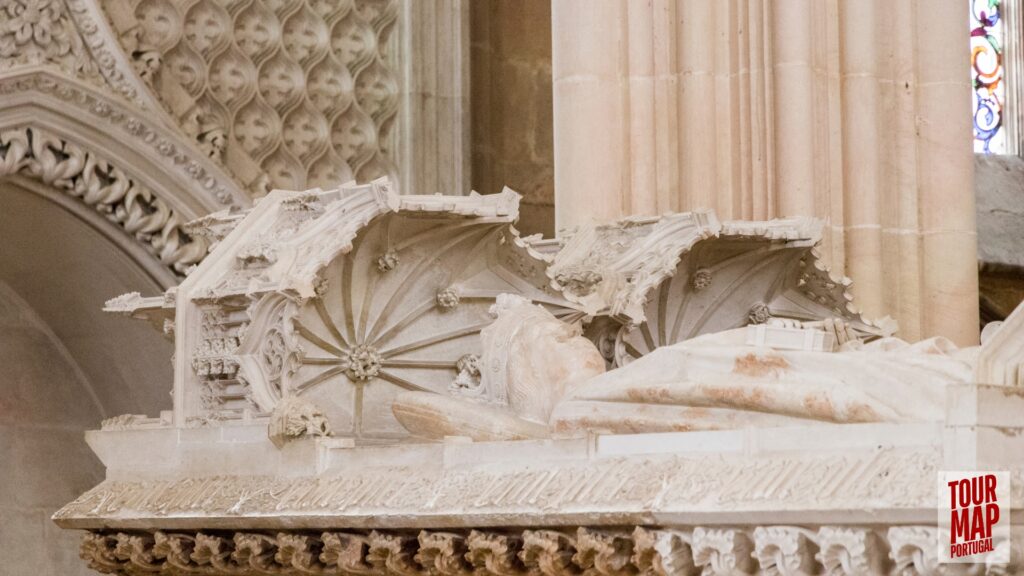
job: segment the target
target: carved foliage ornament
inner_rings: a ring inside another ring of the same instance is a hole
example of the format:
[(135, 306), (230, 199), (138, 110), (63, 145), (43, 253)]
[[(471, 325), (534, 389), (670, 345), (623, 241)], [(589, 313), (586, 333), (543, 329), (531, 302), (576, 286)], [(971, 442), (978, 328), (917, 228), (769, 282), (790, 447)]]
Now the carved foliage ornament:
[(117, 165), (72, 143), (37, 128), (20, 128), (0, 131), (0, 176), (21, 175), (37, 179), (92, 207), (132, 236), (168, 267), (181, 274), (205, 256), (207, 244), (203, 239), (192, 238), (182, 230), (178, 214), (149, 189), (130, 177)]
[[(394, 532), (295, 532), (85, 533), (79, 552), (90, 568), (104, 574), (164, 574), (170, 576), (233, 574), (403, 576), (531, 575), (658, 576), (735, 576), (739, 575), (792, 576), (811, 574), (878, 576), (894, 573), (911, 576), (939, 573), (924, 540), (907, 538), (907, 533), (934, 535), (932, 527), (912, 526), (883, 529), (826, 526), (818, 529), (783, 526), (664, 529), (657, 528), (607, 529), (580, 527), (575, 529), (497, 530)], [(1017, 565), (976, 565), (970, 574), (1016, 574)]]
[(53, 63), (74, 74), (86, 77), (98, 77), (96, 68), (61, 0), (7, 0), (0, 7), (0, 68), (7, 68), (21, 64)]

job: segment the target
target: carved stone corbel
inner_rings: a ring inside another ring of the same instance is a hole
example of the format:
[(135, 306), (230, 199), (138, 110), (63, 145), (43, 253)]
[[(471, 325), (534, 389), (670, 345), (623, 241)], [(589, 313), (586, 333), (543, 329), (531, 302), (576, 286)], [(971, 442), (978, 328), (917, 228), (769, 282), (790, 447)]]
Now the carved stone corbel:
[(389, 534), (376, 531), (372, 531), (368, 538), (369, 546), (367, 556), (367, 563), (380, 571), (401, 576), (420, 576), (421, 569), (415, 560), (418, 548), (418, 541), (416, 537), (399, 534)]
[(80, 557), (86, 561), (87, 566), (91, 569), (104, 574), (116, 574), (123, 564), (115, 557), (114, 550), (117, 543), (116, 535), (101, 534), (90, 532), (85, 532), (80, 548)]
[(323, 564), (330, 568), (335, 568), (341, 573), (365, 576), (378, 573), (378, 569), (367, 561), (369, 549), (369, 543), (367, 537), (363, 535), (338, 532), (326, 532), (321, 535), (323, 546), (320, 559)]
[(276, 558), (278, 551), (277, 541), (274, 537), (263, 534), (251, 533), (236, 533), (234, 537), (235, 549), (231, 557), (241, 566), (247, 567), (261, 574), (272, 574), (275, 568)]
[(307, 534), (279, 533), (277, 537), (277, 551), (274, 560), (281, 565), (294, 567), (302, 572), (314, 574), (323, 572), (319, 558), (320, 554), (317, 550), (318, 538)]
[(523, 533), (523, 547), (519, 557), (529, 570), (535, 570), (546, 576), (566, 576), (579, 573), (579, 568), (573, 563), (576, 552), (574, 539), (565, 533), (552, 530), (528, 530)]
[(467, 576), (473, 572), (473, 568), (466, 559), (467, 547), (465, 538), (459, 534), (447, 532), (435, 532), (421, 531), (417, 538), (419, 549), (415, 556), (415, 560), (424, 567), (427, 573), (440, 576)]
[(153, 553), (154, 539), (150, 534), (134, 534), (118, 533), (116, 537), (116, 543), (113, 553), (114, 557), (125, 562), (129, 562), (140, 571), (151, 572), (159, 572), (161, 568)]
[(815, 557), (818, 549), (813, 540), (814, 532), (802, 528), (786, 526), (757, 527), (753, 533), (755, 548), (754, 553), (764, 574), (771, 576), (798, 576), (815, 573), (821, 568)]
[(758, 562), (753, 556), (754, 544), (745, 531), (737, 529), (711, 529), (698, 527), (694, 530), (692, 545), (695, 565), (702, 567), (703, 573), (718, 576), (731, 576), (737, 574), (755, 574), (758, 569)]
[(634, 550), (633, 541), (629, 534), (621, 534), (610, 531), (601, 531), (580, 527), (577, 532), (576, 541), (576, 553), (572, 560), (586, 572), (594, 571), (603, 576), (617, 576), (637, 573), (636, 567), (631, 563)]
[(163, 558), (170, 567), (185, 571), (190, 570), (192, 563), (192, 555), (195, 548), (195, 537), (189, 535), (157, 531), (154, 535), (154, 546), (153, 555), (159, 558)]
[(486, 573), (498, 576), (522, 576), (528, 572), (520, 557), (523, 543), (519, 535), (472, 530), (467, 539), (468, 550), (466, 557), (477, 573)]
[(695, 576), (700, 573), (700, 569), (694, 564), (692, 550), (690, 546), (691, 534), (673, 530), (660, 530), (637, 527), (633, 533), (634, 549), (632, 560), (640, 573), (646, 576)]
[(194, 549), (190, 557), (199, 566), (208, 566), (217, 571), (229, 573), (236, 568), (231, 562), (231, 557), (234, 550), (234, 544), (233, 540), (223, 536), (214, 534), (197, 533), (194, 542)]
[(872, 529), (836, 527), (822, 527), (818, 532), (816, 541), (820, 551), (816, 555), (816, 559), (823, 564), (828, 574), (860, 575), (871, 574), (886, 574), (888, 562), (887, 557), (888, 551), (886, 542)]

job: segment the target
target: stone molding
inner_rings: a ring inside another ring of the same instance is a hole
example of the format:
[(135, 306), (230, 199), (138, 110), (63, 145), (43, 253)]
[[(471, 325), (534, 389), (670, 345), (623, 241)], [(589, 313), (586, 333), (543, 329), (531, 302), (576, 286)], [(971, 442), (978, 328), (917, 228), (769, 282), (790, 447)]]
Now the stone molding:
[(97, 68), (62, 0), (14, 0), (5, 3), (0, 14), (0, 71), (27, 65), (48, 64), (59, 68), (72, 76), (95, 81), (102, 84)]
[[(225, 172), (172, 130), (151, 119), (150, 113), (107, 95), (86, 83), (60, 75), (49, 69), (38, 67), (26, 67), (0, 77), (0, 94), (6, 99), (0, 110), (4, 116), (15, 116), (16, 112), (33, 104), (58, 111), (63, 115), (90, 122), (97, 131), (108, 127), (117, 129), (116, 136), (140, 151), (144, 151), (165, 162), (169, 172), (181, 174), (194, 182), (185, 193), (203, 197), (204, 211), (195, 218), (219, 207), (232, 205), (244, 207), (249, 205), (251, 201)], [(60, 108), (38, 100), (39, 95), (60, 103)], [(92, 146), (91, 142), (78, 142), (83, 146)], [(192, 190), (202, 191), (201, 196)]]
[(115, 92), (130, 101), (152, 113), (164, 115), (158, 101), (153, 97), (143, 79), (138, 73), (126, 53), (122, 50), (106, 18), (96, 0), (64, 0), (71, 18), (74, 22), (85, 46), (89, 49), (96, 69)]
[(19, 67), (44, 64), (54, 66), (70, 76), (88, 81), (97, 86), (107, 85), (126, 100), (163, 117), (162, 111), (120, 46), (97, 2), (93, 0), (14, 0), (6, 5), (0, 19), (5, 24), (0, 31), (0, 69), (15, 69)]
[[(821, 511), (872, 509), (894, 510), (917, 518), (934, 516), (937, 451), (929, 449), (888, 449), (883, 451), (746, 458), (739, 456), (659, 455), (582, 459), (536, 465), (494, 462), (440, 469), (421, 466), (380, 465), (313, 476), (212, 476), (169, 479), (108, 479), (57, 512), (53, 519), (64, 528), (87, 528), (145, 526), (224, 529), (235, 525), (244, 516), (248, 526), (274, 529), (286, 526), (318, 530), (343, 521), (346, 526), (370, 528), (458, 526), (476, 520), (511, 526), (548, 522), (569, 523), (575, 518), (601, 516), (601, 523), (617, 525), (640, 522), (654, 514), (663, 519), (689, 514), (762, 513), (783, 509), (814, 514)], [(1015, 482), (1014, 502), (1021, 501), (1021, 491)], [(235, 448), (235, 458), (245, 458), (247, 453)], [(319, 440), (325, 451), (331, 439)]]
[[(481, 528), (477, 529), (398, 531), (251, 532), (247, 531), (201, 532), (86, 532), (79, 552), (90, 568), (104, 574), (162, 574), (170, 576), (265, 574), (283, 575), (438, 576), (537, 576), (702, 575), (707, 576), (828, 574), (833, 575), (928, 575), (949, 573), (936, 561), (936, 528), (929, 526), (894, 526), (890, 527), (833, 525), (814, 527), (768, 525), (764, 526), (701, 526), (678, 528), (637, 526), (632, 528), (556, 527), (517, 530)], [(971, 574), (1017, 574), (1021, 548), (1019, 539), (1011, 545), (1011, 564), (982, 564), (966, 567)]]
[(39, 179), (79, 199), (88, 206), (100, 212), (140, 243), (154, 256), (177, 273), (182, 274), (206, 254), (206, 242), (195, 240), (181, 233), (179, 217), (164, 201), (126, 175), (121, 169), (72, 143), (37, 128), (23, 128), (0, 132), (0, 144), (3, 154), (0, 164), (0, 176), (25, 175)]

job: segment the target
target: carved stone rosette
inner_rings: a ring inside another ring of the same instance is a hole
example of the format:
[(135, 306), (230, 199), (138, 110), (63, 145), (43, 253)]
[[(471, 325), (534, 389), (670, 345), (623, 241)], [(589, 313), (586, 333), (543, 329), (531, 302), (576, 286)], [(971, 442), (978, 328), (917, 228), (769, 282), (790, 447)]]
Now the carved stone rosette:
[[(891, 575), (910, 576), (951, 573), (928, 554), (935, 549), (933, 526), (903, 526), (881, 531), (865, 527), (817, 527), (768, 526), (722, 528), (698, 527), (668, 529), (641, 527), (630, 529), (597, 528), (513, 530), (374, 531), (272, 532), (85, 532), (80, 554), (92, 569), (105, 574), (162, 574), (170, 576), (265, 574), (272, 575), (445, 576), (493, 575), (500, 576), (641, 575), (664, 576), (814, 575), (859, 576)], [(955, 573), (986, 575), (1019, 573), (1016, 565), (951, 565)]]

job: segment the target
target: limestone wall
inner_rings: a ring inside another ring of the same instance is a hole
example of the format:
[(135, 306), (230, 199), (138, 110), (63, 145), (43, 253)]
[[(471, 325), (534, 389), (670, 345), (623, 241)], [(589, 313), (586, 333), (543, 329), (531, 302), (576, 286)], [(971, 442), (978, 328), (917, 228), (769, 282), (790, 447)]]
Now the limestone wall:
[(551, 68), (551, 0), (473, 0), (470, 5), (472, 150), (472, 187), (482, 193), (497, 193), (506, 185), (524, 195), (519, 227), (526, 233), (543, 232), (547, 237), (554, 233), (554, 170)]

